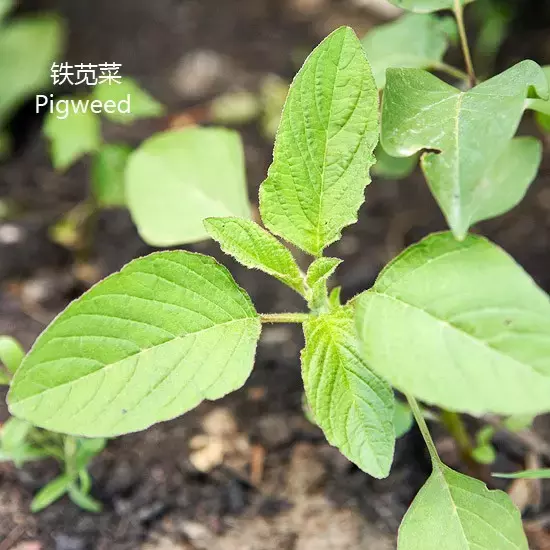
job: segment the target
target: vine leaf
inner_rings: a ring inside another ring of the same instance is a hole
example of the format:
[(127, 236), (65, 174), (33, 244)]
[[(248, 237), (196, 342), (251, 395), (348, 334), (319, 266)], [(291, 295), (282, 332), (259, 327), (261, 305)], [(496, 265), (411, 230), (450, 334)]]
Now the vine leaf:
[[(384, 148), (391, 156), (408, 156), (423, 150), (430, 150), (422, 155), (421, 164), (430, 187), (456, 237), (462, 240), (476, 217), (479, 203), (487, 194), (486, 170), (492, 170), (495, 163), (501, 159), (517, 129), (526, 105), (527, 96), (533, 88), (540, 97), (548, 97), (548, 83), (539, 65), (532, 61), (523, 61), (501, 74), (466, 92), (460, 91), (427, 72), (416, 69), (388, 69), (383, 103), (381, 140)], [(501, 182), (494, 181), (489, 194), (494, 201)], [(509, 169), (517, 160), (509, 157)], [(508, 186), (502, 193), (509, 193)], [(528, 166), (530, 173), (534, 167)]]
[(155, 253), (129, 263), (119, 272), (105, 279), (68, 306), (40, 336), (14, 376), (8, 398), (11, 413), (37, 426), (59, 432), (90, 437), (108, 437), (144, 429), (155, 423), (179, 416), (205, 399), (216, 399), (242, 386), (250, 373), (260, 329), (260, 320), (248, 296), (236, 284), (227, 270), (210, 257), (181, 251)]
[(394, 67), (404, 68), (437, 69), (441, 62), (450, 42), (449, 33), (450, 22), (456, 27), (451, 18), (441, 18), (431, 15), (407, 14), (393, 22), (378, 26), (372, 30), (361, 40), (371, 66), (378, 88), (383, 89), (386, 82), (386, 69)]
[(203, 223), (204, 218), (232, 216), (250, 218), (250, 208), (247, 193), (243, 149), (239, 134), (230, 130), (210, 128), (189, 128), (157, 134), (145, 142), (130, 156), (126, 170), (126, 199), (134, 221), (142, 238), (149, 244), (156, 246), (169, 246), (200, 241), (209, 237)]
[(504, 550), (528, 550), (528, 544), (523, 529), (519, 511), (505, 492), (488, 490), (485, 484), (480, 481), (454, 471), (438, 461), (434, 461), (432, 474), (413, 502), (400, 525), (397, 550)]
[[(454, 0), (388, 0), (393, 4), (401, 8), (418, 13), (426, 13), (448, 9), (453, 9), (455, 4)], [(460, 0), (463, 5), (475, 1), (473, 0)]]
[(291, 86), (282, 117), (274, 148), (274, 160), (260, 191), (260, 209), (263, 221), (268, 229), (312, 255), (319, 256), (323, 249), (340, 237), (342, 229), (356, 221), (358, 209), (364, 200), (364, 188), (370, 181), (368, 170), (374, 162), (373, 151), (378, 141), (378, 91), (369, 65), (360, 42), (350, 28), (342, 27), (334, 32), (319, 45), (308, 58)]
[(303, 295), (305, 293), (304, 278), (291, 252), (274, 237), (253, 221), (239, 218), (209, 218), (204, 221), (205, 227), (210, 236), (219, 243), (224, 252), (232, 256), (243, 265), (252, 269), (258, 269), (271, 275)]
[(341, 308), (334, 312), (313, 317), (303, 325), (306, 343), (302, 353), (302, 372), (307, 399), (315, 420), (324, 432), (327, 440), (364, 471), (377, 478), (382, 478), (388, 475), (393, 458), (395, 436), (393, 420), (394, 412), (394, 398), (392, 390), (384, 381), (371, 371), (358, 352), (352, 311), (347, 308)]
[(536, 414), (550, 409), (550, 299), (518, 265), (501, 249), (483, 238), (470, 235), (463, 243), (456, 241), (449, 232), (430, 236), (403, 252), (383, 270), (372, 289), (361, 294), (355, 300), (357, 325), (365, 361), (399, 390), (409, 393), (424, 401), (453, 410), (479, 414), (490, 412), (498, 414)]

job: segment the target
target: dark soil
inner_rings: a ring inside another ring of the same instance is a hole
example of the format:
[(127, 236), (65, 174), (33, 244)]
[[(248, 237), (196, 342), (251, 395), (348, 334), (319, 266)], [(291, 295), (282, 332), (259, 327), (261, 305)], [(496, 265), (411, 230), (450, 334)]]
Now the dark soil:
[[(395, 465), (389, 478), (380, 482), (362, 474), (326, 443), (320, 431), (304, 419), (299, 364), (302, 337), (298, 329), (275, 325), (264, 330), (253, 375), (244, 388), (216, 404), (206, 403), (182, 418), (113, 441), (93, 465), (94, 496), (104, 503), (104, 512), (98, 515), (85, 514), (65, 498), (34, 517), (27, 511), (33, 494), (56, 473), (56, 466), (47, 462), (18, 470), (9, 464), (0, 465), (0, 549), (113, 550), (159, 549), (260, 550), (388, 550), (395, 547), (395, 533), (406, 508), (430, 471), (420, 435), (414, 430), (398, 442)], [(116, 61), (176, 115), (238, 85), (254, 90), (262, 76), (271, 72), (290, 79), (303, 55), (331, 29), (346, 22), (362, 33), (377, 22), (377, 17), (351, 0), (80, 0), (28, 0), (21, 10), (55, 9), (66, 18), (70, 32), (66, 58), (71, 63)], [(18, 215), (0, 225), (0, 334), (13, 334), (28, 347), (52, 317), (89, 286), (90, 280), (114, 271), (133, 258), (152, 250), (140, 240), (126, 211), (106, 211), (100, 215), (86, 263), (75, 267), (75, 255), (50, 240), (48, 227), (87, 195), (89, 166), (85, 160), (61, 176), (52, 170), (32, 105), (21, 109), (12, 125), (16, 140), (16, 154), (0, 168), (0, 197), (12, 204)], [(370, 185), (358, 225), (346, 231), (333, 253), (346, 260), (337, 276), (347, 298), (371, 285), (382, 265), (402, 249), (429, 232), (444, 228), (444, 222), (420, 174), (401, 182), (377, 180)], [(550, 156), (547, 142), (545, 163), (525, 202), (510, 213), (478, 229), (508, 250), (545, 289), (550, 291)], [(540, 2), (525, 2), (498, 62), (504, 67), (527, 55), (542, 63), (550, 62), (549, 21)], [(305, 306), (296, 295), (268, 277), (243, 269), (227, 258), (222, 258), (262, 312), (298, 311)], [(224, 70), (193, 95), (176, 77), (185, 57), (200, 51), (215, 52)], [(256, 202), (256, 192), (270, 162), (272, 144), (252, 125), (241, 128), (246, 150), (251, 201)], [(521, 463), (525, 450), (505, 440), (499, 444), (500, 461)], [(124, 139), (136, 144), (158, 128), (138, 124), (124, 131)], [(221, 444), (226, 453), (222, 465), (200, 471), (195, 466), (209, 461)], [(215, 244), (201, 243), (192, 249), (222, 257)], [(120, 138), (119, 129), (105, 127), (105, 135)], [(449, 449), (449, 439), (441, 432), (438, 444)], [(528, 121), (525, 132), (537, 132)], [(450, 460), (458, 460), (451, 444)]]

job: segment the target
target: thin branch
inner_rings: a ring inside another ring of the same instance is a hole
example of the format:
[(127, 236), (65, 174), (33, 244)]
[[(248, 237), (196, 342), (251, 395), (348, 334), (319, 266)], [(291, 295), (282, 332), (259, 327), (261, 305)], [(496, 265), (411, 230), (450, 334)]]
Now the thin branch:
[(260, 314), (260, 319), (262, 323), (302, 323), (308, 320), (312, 316), (307, 313), (280, 313), (278, 314)]
[(454, 0), (454, 11), (457, 22), (460, 39), (467, 70), (469, 83), (471, 87), (475, 86), (477, 82), (466, 32), (463, 14), (463, 6), (461, 0)]

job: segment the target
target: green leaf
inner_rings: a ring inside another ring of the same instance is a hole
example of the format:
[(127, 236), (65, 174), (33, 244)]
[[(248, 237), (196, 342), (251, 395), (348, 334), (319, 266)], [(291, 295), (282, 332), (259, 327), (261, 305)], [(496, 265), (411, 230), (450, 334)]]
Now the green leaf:
[(510, 431), (515, 432), (520, 432), (527, 429), (531, 427), (536, 417), (535, 415), (515, 415), (507, 418), (503, 420), (503, 426)]
[[(526, 105), (526, 98), (533, 88), (540, 97), (548, 97), (548, 84), (540, 67), (532, 61), (523, 61), (510, 69), (466, 92), (460, 91), (427, 72), (415, 69), (388, 69), (382, 110), (382, 146), (391, 156), (407, 156), (428, 149), (423, 155), (421, 164), (430, 187), (456, 237), (463, 240), (471, 223), (479, 219), (478, 205), (486, 196), (486, 174), (505, 153), (517, 129)], [(498, 195), (496, 188), (489, 193), (493, 200)], [(501, 192), (510, 196), (509, 184)], [(500, 205), (510, 201), (499, 198)], [(528, 157), (531, 162), (534, 157), (532, 153)], [(526, 164), (524, 160), (515, 162)]]
[(394, 157), (388, 154), (379, 143), (375, 151), (376, 163), (371, 170), (373, 174), (380, 177), (390, 179), (402, 179), (407, 177), (413, 172), (417, 165), (419, 160), (419, 154), (416, 154), (409, 157)]
[(401, 402), (403, 401), (395, 400), (395, 405), (393, 422), (394, 424), (395, 436), (397, 439), (409, 432), (412, 427), (414, 423), (414, 418), (411, 410), (407, 403)]
[(77, 448), (75, 458), (75, 468), (80, 471), (86, 468), (89, 462), (103, 451), (108, 441), (104, 438), (91, 438), (93, 439), (78, 438), (77, 443)]
[(497, 478), (518, 479), (550, 479), (550, 469), (534, 469), (530, 470), (521, 471), (513, 473), (493, 473), (492, 476)]
[(0, 24), (8, 13), (13, 9), (14, 5), (14, 0), (0, 0)]
[(71, 500), (73, 502), (82, 509), (92, 513), (97, 513), (101, 512), (102, 508), (102, 504), (78, 488), (78, 487), (75, 483), (71, 483), (68, 488), (68, 493)]
[(343, 261), (337, 258), (322, 257), (317, 259), (309, 266), (306, 277), (306, 281), (309, 290), (308, 297), (308, 302), (311, 310), (316, 310), (322, 309), (324, 305), (328, 306), (327, 286), (327, 282), (337, 268)]
[[(102, 142), (100, 121), (99, 116), (90, 111), (76, 110), (68, 103), (66, 113), (66, 118), (59, 118), (56, 111), (48, 113), (44, 127), (44, 133), (50, 141), (50, 150), (53, 167), (61, 171), (65, 170), (87, 153), (95, 152), (99, 149)], [(64, 98), (56, 101), (79, 101), (84, 102), (89, 101), (84, 99)]]
[(476, 445), (472, 452), (472, 456), (479, 464), (492, 464), (496, 461), (497, 455), (496, 451), (492, 444), (492, 440), (495, 433), (495, 427), (488, 425), (481, 428), (476, 435)]
[(126, 194), (129, 209), (141, 235), (147, 243), (156, 246), (168, 246), (199, 241), (209, 237), (203, 223), (204, 218), (232, 216), (250, 218), (250, 207), (247, 194), (243, 149), (239, 134), (230, 130), (209, 128), (189, 128), (183, 130), (173, 131), (157, 134), (148, 140), (130, 156), (126, 172)]
[(121, 109), (114, 109), (110, 107), (113, 112), (103, 111), (103, 116), (117, 123), (130, 123), (139, 119), (157, 117), (163, 115), (165, 111), (165, 107), (139, 86), (135, 80), (129, 77), (123, 77), (119, 83), (114, 83), (105, 82), (97, 85), (93, 91), (93, 98), (99, 100), (104, 104), (108, 101), (118, 104), (122, 101), (124, 102), (122, 111), (126, 110), (126, 103), (129, 98), (129, 112), (121, 112)]
[(487, 168), (484, 174), (479, 181), (475, 196), (476, 200), (468, 210), (470, 214), (470, 224), (496, 217), (507, 212), (521, 202), (529, 187), (536, 177), (542, 158), (543, 149), (540, 141), (533, 137), (520, 137), (510, 140), (503, 152), (495, 162)]
[(25, 444), (28, 435), (32, 427), (28, 422), (12, 417), (10, 417), (2, 427), (0, 433), (0, 441), (2, 449), (6, 451), (14, 450), (19, 448)]
[[(393, 4), (403, 9), (419, 13), (427, 13), (447, 9), (453, 9), (455, 4), (455, 0), (388, 0)], [(475, 0), (461, 0), (461, 3), (464, 5)]]
[(488, 490), (484, 483), (454, 471), (439, 462), (434, 462), (433, 473), (418, 494), (406, 514), (400, 527), (397, 550), (528, 550), (527, 540), (523, 531), (520, 513), (505, 492)]
[(52, 15), (42, 15), (17, 19), (2, 27), (0, 31), (0, 94), (0, 127), (23, 102), (50, 84), (50, 70), (52, 62), (58, 57), (62, 49), (64, 38), (64, 28), (60, 19)]
[[(550, 133), (550, 99), (546, 100), (538, 99), (529, 99), (527, 104), (528, 108), (534, 109), (536, 111), (536, 118), (537, 122), (542, 130), (546, 132)], [(544, 66), (543, 70), (550, 86), (550, 66)]]
[(125, 191), (125, 171), (132, 148), (123, 144), (104, 144), (94, 157), (91, 172), (93, 194), (99, 205), (104, 208), (124, 206), (126, 204)]
[(205, 228), (210, 236), (218, 242), (225, 253), (232, 256), (243, 265), (252, 269), (258, 269), (274, 277), (303, 295), (305, 291), (303, 276), (295, 260), (289, 250), (270, 234), (253, 221), (240, 218), (226, 218), (209, 218), (204, 221)]
[(0, 362), (7, 368), (10, 373), (14, 374), (19, 367), (25, 355), (25, 352), (17, 340), (12, 337), (6, 336), (0, 336)]
[(11, 413), (49, 430), (90, 437), (117, 435), (144, 429), (153, 424), (179, 416), (206, 399), (217, 399), (243, 385), (250, 373), (260, 329), (260, 320), (248, 296), (235, 282), (227, 270), (210, 257), (181, 251), (155, 253), (129, 263), (119, 272), (105, 279), (68, 306), (40, 336), (14, 377), (8, 398)]
[(550, 299), (518, 265), (501, 249), (483, 238), (471, 235), (462, 243), (455, 240), (449, 232), (432, 235), (403, 252), (382, 271), (373, 288), (355, 298), (356, 318), (365, 361), (399, 390), (412, 394), (423, 401), (441, 406), (448, 410), (468, 412), (476, 415), (490, 412), (503, 415), (536, 413), (550, 410)]
[(18, 468), (23, 466), (27, 462), (38, 460), (49, 457), (51, 455), (45, 450), (36, 448), (28, 444), (24, 444), (14, 449), (5, 450), (0, 444), (0, 462), (5, 462), (12, 461)]
[(260, 190), (260, 209), (263, 221), (268, 229), (312, 255), (319, 256), (325, 247), (339, 239), (342, 229), (357, 220), (357, 212), (364, 199), (364, 188), (370, 181), (368, 170), (374, 162), (373, 151), (378, 140), (378, 92), (361, 44), (351, 29), (343, 27), (335, 31), (318, 46), (308, 58), (291, 86), (285, 106), (274, 149), (274, 161)]
[(357, 349), (352, 311), (341, 307), (338, 311), (313, 317), (303, 325), (306, 342), (302, 355), (302, 373), (307, 399), (315, 419), (330, 443), (335, 446), (350, 460), (360, 468), (374, 477), (382, 478), (387, 476), (392, 463), (395, 439), (393, 420), (394, 410), (394, 399), (392, 390), (385, 382), (372, 372), (360, 356)]
[(67, 475), (61, 475), (42, 488), (34, 498), (31, 503), (31, 512), (36, 513), (44, 509), (59, 499), (67, 492), (72, 481), (71, 477)]
[(431, 15), (407, 14), (392, 22), (375, 27), (363, 38), (362, 43), (371, 65), (378, 88), (383, 89), (386, 82), (386, 70), (393, 67), (398, 68), (404, 68), (437, 69), (440, 65), (444, 55), (449, 45), (449, 22), (452, 18), (441, 18)]

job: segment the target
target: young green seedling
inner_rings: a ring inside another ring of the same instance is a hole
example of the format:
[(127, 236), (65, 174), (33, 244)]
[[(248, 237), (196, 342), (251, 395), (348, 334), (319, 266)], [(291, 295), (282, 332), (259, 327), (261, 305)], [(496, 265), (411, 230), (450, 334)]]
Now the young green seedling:
[[(53, 458), (60, 463), (62, 473), (39, 491), (31, 503), (31, 510), (37, 513), (67, 493), (73, 502), (87, 511), (96, 512), (101, 511), (101, 505), (89, 494), (92, 482), (88, 469), (89, 464), (93, 458), (103, 450), (107, 441), (102, 438), (89, 439), (79, 438), (52, 432), (38, 428), (23, 420), (12, 417), (0, 427), (0, 462), (12, 461), (17, 467), (21, 467), (27, 462), (48, 458)], [(24, 356), (24, 352), (17, 341), (7, 336), (0, 336), (0, 385), (9, 385), (13, 375), (19, 367)]]
[[(203, 401), (216, 399), (243, 386), (252, 371), (256, 347), (263, 323), (303, 323), (306, 344), (301, 357), (307, 409), (333, 445), (365, 472), (380, 479), (389, 475), (396, 435), (407, 429), (395, 413), (394, 387), (404, 394), (425, 439), (432, 460), (433, 473), (405, 516), (399, 535), (398, 550), (528, 549), (519, 512), (504, 492), (489, 491), (483, 483), (447, 468), (439, 457), (417, 400), (453, 411), (474, 414), (531, 415), (550, 410), (550, 299), (510, 256), (486, 239), (465, 233), (475, 217), (468, 208), (481, 172), (465, 172), (461, 160), (470, 154), (473, 167), (485, 150), (477, 151), (464, 107), (498, 114), (503, 137), (495, 138), (494, 161), (509, 147), (530, 90), (535, 86), (542, 102), (548, 90), (542, 70), (533, 62), (524, 62), (478, 92), (467, 95), (416, 69), (388, 71), (381, 132), (399, 155), (440, 146), (442, 154), (426, 153), (422, 156), (458, 239), (450, 232), (434, 234), (407, 249), (385, 267), (373, 287), (342, 305), (338, 290), (328, 293), (327, 282), (341, 260), (323, 256), (326, 247), (340, 239), (342, 230), (356, 221), (379, 139), (379, 91), (362, 46), (350, 28), (337, 29), (308, 58), (290, 88), (276, 139), (273, 162), (260, 191), (260, 212), (265, 228), (239, 217), (208, 217), (205, 228), (224, 250), (247, 267), (261, 269), (296, 291), (308, 305), (308, 311), (260, 314), (229, 272), (211, 257), (184, 251), (160, 252), (135, 260), (91, 289), (60, 314), (41, 335), (15, 374), (7, 402), (13, 415), (40, 427), (82, 437), (110, 437), (135, 431), (182, 414)], [(277, 235), (313, 257), (305, 274)], [(512, 201), (499, 197), (494, 174), (484, 180), (498, 206)], [(431, 7), (449, 7), (450, 2), (419, 1), (421, 12)], [(493, 137), (493, 120), (481, 117), (488, 136)], [(462, 5), (457, 2), (456, 12), (462, 33)], [(420, 143), (408, 144), (410, 136), (426, 137)], [(468, 62), (468, 80), (475, 80)], [(467, 124), (458, 135), (455, 128)]]

